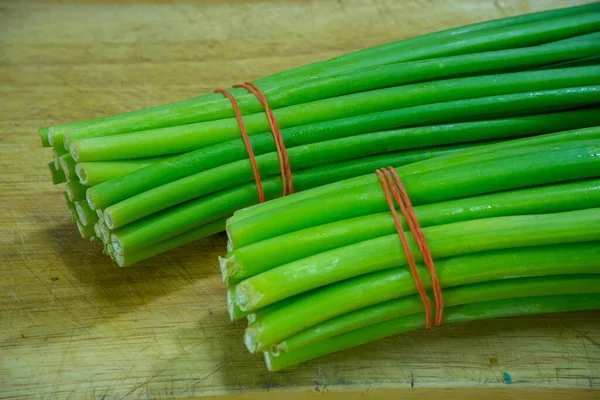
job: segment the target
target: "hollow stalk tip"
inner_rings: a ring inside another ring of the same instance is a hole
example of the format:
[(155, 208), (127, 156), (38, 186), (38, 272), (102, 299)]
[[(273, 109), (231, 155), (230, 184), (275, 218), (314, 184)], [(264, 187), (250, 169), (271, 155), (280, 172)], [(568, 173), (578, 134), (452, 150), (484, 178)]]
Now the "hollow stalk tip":
[(257, 348), (257, 343), (256, 343), (254, 334), (247, 329), (244, 335), (244, 343), (249, 351), (254, 354)]
[(88, 203), (88, 204), (92, 210), (96, 210), (95, 203), (91, 191), (86, 191), (86, 195), (85, 198)]
[(55, 131), (53, 127), (48, 127), (47, 130), (47, 136), (49, 145), (54, 147), (55, 143), (54, 141)]
[(75, 202), (75, 208), (80, 222), (85, 226), (89, 225), (88, 224), (88, 222), (86, 214), (80, 202)]
[(228, 283), (231, 277), (235, 275), (239, 270), (240, 266), (235, 255), (227, 257), (228, 256), (221, 257), (220, 255), (218, 258), (223, 282)]
[(85, 185), (88, 183), (88, 179), (84, 164), (78, 163), (75, 167), (75, 173), (77, 176), (81, 184)]
[(78, 143), (76, 142), (71, 143), (67, 144), (66, 136), (64, 137), (65, 143), (65, 147), (71, 155), (75, 162), (79, 162), (80, 155)]
[(272, 368), (271, 355), (268, 351), (264, 351), (266, 352), (263, 352), (264, 357), (264, 361), (266, 365), (268, 371), (272, 371)]
[(99, 221), (94, 224), (94, 231), (97, 237), (104, 242), (104, 240), (102, 236), (102, 231), (100, 230)]
[(68, 181), (69, 181), (73, 180), (71, 176), (67, 162), (64, 158), (60, 157), (58, 159), (60, 169), (62, 170), (67, 180)]
[[(222, 279), (224, 283), (227, 283), (227, 265), (226, 258), (221, 256), (218, 256), (218, 260), (220, 268)], [(227, 294), (228, 298), (228, 303), (229, 305), (231, 295), (229, 290)]]
[(103, 215), (104, 213), (104, 220), (105, 224), (108, 229), (114, 229), (113, 219), (109, 209), (105, 209)]
[(270, 346), (268, 352), (272, 354), (276, 357), (286, 352), (287, 350), (285, 344), (285, 342), (283, 342), (279, 344), (274, 344)]

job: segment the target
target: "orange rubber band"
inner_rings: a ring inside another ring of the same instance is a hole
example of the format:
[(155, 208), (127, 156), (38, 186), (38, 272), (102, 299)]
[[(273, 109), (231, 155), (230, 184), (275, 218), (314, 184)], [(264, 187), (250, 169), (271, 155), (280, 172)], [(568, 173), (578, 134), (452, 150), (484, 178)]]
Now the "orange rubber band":
[[(422, 230), (414, 213), (414, 209), (400, 178), (394, 168), (390, 167), (377, 171), (385, 196), (393, 216), (398, 231), (401, 238), (402, 244), (418, 290), (425, 307), (426, 319), (425, 328), (431, 328), (431, 306), (417, 271), (412, 254), (404, 236), (403, 228), (396, 211), (393, 203), (391, 197), (397, 202), (422, 255), (427, 268), (431, 276), (433, 290), (435, 299), (436, 311), (434, 324), (437, 326), (441, 325), (444, 307), (441, 286), (434, 266), (433, 259)], [(391, 188), (392, 196), (390, 194), (390, 186)], [(385, 176), (387, 183), (383, 178)]]
[(236, 117), (249, 158), (251, 164), (260, 202), (261, 203), (265, 201), (260, 175), (256, 159), (244, 124), (238, 104), (234, 96), (222, 88), (217, 88), (212, 92), (224, 94), (230, 101)]
[(405, 206), (406, 214), (403, 213), (404, 217), (410, 217), (407, 221), (420, 250), (429, 273), (431, 277), (436, 307), (435, 324), (437, 326), (441, 325), (444, 307), (441, 286), (435, 268), (432, 256), (423, 232), (417, 219), (411, 202), (398, 174), (394, 168), (388, 166), (388, 169), (394, 178), (398, 190), (402, 201), (401, 203), (397, 197), (396, 201)]
[(265, 110), (271, 129), (275, 142), (278, 154), (280, 165), (282, 180), (283, 192), (282, 196), (294, 193), (290, 164), (289, 161), (288, 156), (282, 136), (274, 115), (268, 104), (267, 99), (254, 83), (250, 82), (245, 82), (244, 84), (234, 85), (235, 88), (243, 88), (255, 95)]
[(431, 306), (424, 287), (420, 279), (414, 258), (410, 249), (401, 223), (399, 219), (398, 214), (394, 205), (386, 179), (392, 184), (388, 171), (384, 169), (376, 170), (378, 176), (387, 202), (393, 217), (403, 249), (404, 249), (409, 266), (419, 294), (424, 304), (426, 317), (426, 328), (431, 327)]

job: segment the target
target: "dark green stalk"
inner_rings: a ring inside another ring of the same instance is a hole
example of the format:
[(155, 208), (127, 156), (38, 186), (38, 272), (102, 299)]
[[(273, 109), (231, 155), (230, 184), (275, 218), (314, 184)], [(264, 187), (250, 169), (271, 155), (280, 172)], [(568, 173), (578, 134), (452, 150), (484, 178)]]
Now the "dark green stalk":
[[(535, 116), (463, 123), (448, 125), (414, 128), (377, 132), (337, 139), (322, 141), (289, 149), (288, 154), (292, 170), (297, 171), (308, 168), (381, 153), (386, 153), (419, 147), (426, 143), (426, 149), (406, 151), (407, 162), (392, 164), (398, 166), (478, 145), (485, 140), (536, 134), (565, 129), (596, 125), (599, 108), (593, 108), (568, 112)], [(107, 226), (111, 229), (120, 227), (154, 213), (192, 199), (197, 198), (231, 187), (253, 181), (254, 177), (251, 165), (248, 160), (242, 160), (194, 174), (147, 191), (105, 208)], [(276, 152), (261, 155), (256, 158), (260, 173), (262, 179), (280, 174), (279, 158)], [(429, 147), (449, 143), (478, 142), (433, 148)]]
[[(600, 86), (569, 89), (564, 89), (479, 98), (406, 108), (282, 130), (282, 134), (287, 147), (291, 148), (325, 139), (331, 139), (396, 128), (442, 124), (519, 116), (538, 113), (547, 113), (600, 103)], [(94, 209), (103, 208), (153, 188), (207, 169), (213, 168), (226, 163), (248, 158), (241, 138), (222, 146), (219, 145), (174, 157), (167, 162), (162, 162), (117, 179), (105, 182), (90, 189), (87, 200)], [(251, 137), (253, 148), (257, 156), (274, 150), (272, 134), (266, 133), (258, 136), (262, 139), (254, 142), (255, 136)], [(414, 139), (412, 147), (422, 146), (419, 135), (426, 132), (431, 140), (437, 135), (436, 131), (443, 128), (421, 128), (408, 132), (409, 139)], [(582, 117), (590, 114), (584, 111), (580, 118), (565, 118), (562, 123), (557, 122), (557, 127), (587, 119)], [(531, 117), (522, 117), (518, 124), (529, 125), (526, 129), (535, 132), (536, 128), (524, 121)], [(452, 139), (447, 138), (439, 144), (453, 143)]]
[[(582, 141), (549, 146), (540, 146), (509, 151), (491, 156), (486, 154), (457, 167), (407, 176), (404, 183), (412, 198), (415, 205), (471, 195), (575, 179), (583, 179), (594, 176), (598, 158), (588, 156), (597, 152), (597, 141)], [(234, 210), (257, 202), (257, 195), (254, 185), (243, 185), (213, 194), (178, 206), (115, 230), (112, 237), (116, 252), (122, 252), (143, 248), (209, 222), (228, 216)], [(319, 202), (320, 215), (336, 219), (341, 209), (346, 218), (382, 211), (385, 204), (380, 186), (365, 185), (357, 192), (342, 193), (339, 200), (347, 199), (346, 203), (338, 202), (328, 205), (323, 201)], [(264, 180), (263, 184), (266, 200), (277, 196), (282, 184), (271, 179)], [(353, 196), (357, 194), (364, 197), (358, 205)], [(297, 220), (301, 214), (291, 213), (290, 219)], [(305, 215), (308, 224), (316, 217)], [(480, 182), (479, 176), (489, 176), (484, 182)], [(347, 211), (350, 202), (354, 208)]]
[[(254, 81), (265, 91), (274, 88), (310, 80), (322, 76), (333, 75), (386, 63), (430, 58), (445, 54), (458, 54), (485, 49), (488, 43), (496, 41), (502, 43), (501, 29), (507, 31), (506, 36), (518, 36), (521, 31), (521, 40), (515, 41), (517, 46), (527, 46), (527, 37), (540, 38), (535, 43), (553, 40), (553, 37), (546, 37), (540, 25), (546, 21), (551, 31), (560, 32), (561, 18), (592, 15), (600, 8), (594, 5), (586, 6), (510, 18), (452, 29), (377, 47), (345, 55), (334, 59), (297, 68)], [(209, 94), (192, 99), (167, 105), (105, 118), (62, 125), (51, 128), (50, 143), (60, 142), (65, 132), (77, 130), (79, 135), (99, 135), (157, 128), (201, 121), (202, 110), (212, 102), (223, 102), (221, 94)], [(230, 89), (236, 95), (245, 94), (244, 90)], [(509, 43), (501, 48), (512, 47)], [(565, 32), (569, 36), (577, 33)], [(44, 138), (47, 132), (41, 132)], [(485, 35), (486, 30), (492, 35)]]
[[(531, 47), (495, 51), (391, 64), (364, 69), (345, 74), (330, 76), (285, 87), (280, 91), (274, 92), (268, 96), (270, 106), (275, 109), (304, 103), (317, 100), (388, 87), (459, 77), (522, 71), (549, 64), (569, 63), (574, 60), (597, 55), (600, 48), (600, 33), (592, 33), (562, 41)], [(228, 114), (221, 118), (232, 117)], [(261, 112), (258, 107), (255, 112)]]
[(590, 66), (593, 65), (600, 65), (600, 56), (592, 56), (594, 57), (581, 58), (574, 60), (558, 63), (550, 65), (542, 68), (546, 69), (550, 69), (570, 67)]
[[(326, 165), (321, 167), (304, 170), (297, 176), (296, 183), (298, 188), (303, 190), (308, 189), (315, 185), (325, 184), (370, 172), (384, 165), (401, 165), (405, 162), (411, 162), (416, 160), (407, 160), (406, 156), (401, 152), (397, 157), (398, 152), (376, 156), (362, 158), (362, 159)], [(216, 232), (207, 231), (205, 224), (174, 237), (161, 242), (155, 245), (144, 248), (138, 251), (126, 251), (125, 255), (115, 253), (117, 260), (124, 259), (124, 267), (157, 254), (149, 250), (154, 249), (159, 249), (158, 245), (164, 252), (200, 239)], [(223, 231), (225, 228), (225, 217), (218, 224), (218, 231)], [(281, 185), (276, 183), (272, 187), (274, 191), (281, 190)], [(108, 228), (104, 226), (108, 233)]]
[[(143, 219), (115, 230), (112, 238), (116, 254), (126, 258), (128, 253), (143, 253), (141, 250), (175, 236), (181, 236), (185, 237), (184, 233), (190, 230), (198, 230), (203, 233), (202, 227), (206, 224), (219, 219), (225, 220), (235, 209), (258, 202), (255, 184), (246, 184), (207, 196)], [(373, 170), (374, 165), (384, 165), (394, 161), (404, 161), (406, 157), (402, 154), (398, 157), (394, 153), (385, 157), (375, 156), (376, 160), (361, 159), (335, 164), (300, 171), (294, 176), (300, 187), (309, 188), (315, 183), (327, 183), (342, 179), (349, 175), (361, 174)], [(281, 178), (270, 178), (263, 181), (263, 189), (267, 200), (277, 197), (282, 192)], [(139, 238), (148, 237), (152, 237), (151, 242), (140, 243)], [(139, 243), (131, 247), (131, 241)], [(194, 240), (202, 238), (194, 236)], [(309, 179), (303, 179), (306, 174)], [(223, 231), (226, 226), (222, 225)]]
[[(178, 204), (232, 187), (254, 181), (253, 171), (249, 160), (241, 160), (186, 177), (145, 192), (108, 207), (104, 210), (107, 226), (112, 230)], [(320, 142), (314, 144), (295, 147), (287, 150), (292, 170), (297, 171), (381, 153), (400, 152), (404, 147), (397, 138), (394, 132), (379, 132), (349, 138)], [(436, 147), (405, 151), (406, 160), (405, 164), (480, 145), (480, 143), (466, 143), (457, 145)], [(281, 174), (278, 154), (274, 152), (261, 155), (256, 158), (260, 173), (261, 179)], [(510, 133), (518, 135), (520, 131)]]
[[(444, 324), (503, 317), (518, 316), (544, 313), (600, 309), (600, 295), (594, 294), (582, 294), (580, 295), (540, 296), (542, 297), (507, 299), (462, 305), (449, 308), (444, 315)], [(424, 324), (424, 314), (416, 314), (379, 323), (319, 342), (295, 352), (286, 353), (276, 357), (269, 353), (264, 353), (268, 370), (275, 371), (319, 357), (386, 337), (422, 328)]]
[[(355, 176), (350, 179), (340, 181), (316, 188), (305, 192), (297, 193), (293, 196), (278, 198), (265, 204), (259, 204), (238, 210), (228, 221), (228, 230), (234, 232), (240, 243), (251, 243), (245, 241), (250, 239), (239, 238), (243, 235), (237, 230), (239, 226), (249, 226), (245, 224), (257, 223), (262, 218), (269, 215), (277, 209), (312, 198), (316, 198), (329, 194), (343, 192), (361, 185), (378, 183), (377, 177), (372, 174), (361, 176)], [(511, 148), (522, 148), (537, 145), (544, 143), (549, 144), (577, 140), (599, 139), (600, 130), (597, 126), (589, 128), (548, 134), (543, 136), (518, 139), (496, 144), (478, 146), (453, 155), (447, 155), (441, 159), (420, 161), (409, 167), (402, 168), (402, 175), (423, 171), (437, 169), (448, 163), (452, 164), (455, 160), (464, 159), (469, 157), (486, 153), (492, 153), (504, 151)], [(240, 221), (256, 216), (254, 220), (240, 224)], [(260, 240), (270, 237), (267, 235), (263, 235), (256, 240)], [(285, 233), (291, 230), (287, 230), (279, 233)], [(568, 118), (568, 114), (561, 115)], [(262, 234), (268, 232), (263, 229)], [(592, 113), (597, 112), (590, 109)]]
[[(600, 67), (596, 66), (520, 72), (504, 74), (461, 78), (400, 86), (357, 93), (281, 108), (274, 111), (279, 128), (286, 128), (345, 118), (401, 108), (488, 96), (556, 89), (600, 84)], [(239, 127), (235, 117), (219, 120), (133, 133), (122, 134), (105, 137), (82, 139), (73, 141), (68, 148), (76, 162), (115, 160), (155, 156), (194, 150), (230, 140), (239, 138)], [(267, 131), (269, 126), (265, 113), (247, 115), (244, 120), (247, 131), (251, 135)]]

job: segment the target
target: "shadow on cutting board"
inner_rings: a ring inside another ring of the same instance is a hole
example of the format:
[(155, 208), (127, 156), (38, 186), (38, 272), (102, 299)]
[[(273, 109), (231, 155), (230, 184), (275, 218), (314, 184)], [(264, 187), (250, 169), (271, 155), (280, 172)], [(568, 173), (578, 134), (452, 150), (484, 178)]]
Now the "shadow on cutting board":
[(178, 356), (152, 364), (152, 370), (158, 373), (151, 386), (171, 383), (172, 393), (193, 396), (227, 392), (266, 391), (281, 389), (310, 388), (316, 392), (357, 387), (362, 389), (383, 387), (408, 388), (460, 384), (468, 386), (493, 386), (526, 384), (540, 380), (559, 386), (578, 385), (585, 389), (592, 378), (566, 372), (553, 367), (568, 362), (562, 357), (580, 347), (580, 330), (589, 318), (589, 312), (552, 314), (471, 322), (445, 326), (427, 331), (421, 330), (388, 338), (334, 354), (277, 372), (268, 372), (260, 354), (249, 354), (243, 343), (243, 332), (246, 325), (245, 320), (231, 323), (223, 310), (205, 315), (195, 327), (179, 331), (177, 335), (165, 339), (165, 345), (177, 349)]
[(98, 310), (107, 318), (120, 315), (178, 291), (196, 285), (199, 280), (219, 274), (217, 256), (225, 253), (226, 239), (225, 234), (219, 234), (154, 257), (127, 268), (121, 268), (102, 252), (101, 245), (92, 243), (81, 238), (72, 223), (64, 223), (49, 231), (42, 232), (47, 236), (43, 240), (55, 249), (57, 256), (53, 266), (63, 271), (57, 271), (57, 284), (60, 273), (67, 274), (69, 280), (75, 280), (76, 287), (86, 291), (83, 295)]

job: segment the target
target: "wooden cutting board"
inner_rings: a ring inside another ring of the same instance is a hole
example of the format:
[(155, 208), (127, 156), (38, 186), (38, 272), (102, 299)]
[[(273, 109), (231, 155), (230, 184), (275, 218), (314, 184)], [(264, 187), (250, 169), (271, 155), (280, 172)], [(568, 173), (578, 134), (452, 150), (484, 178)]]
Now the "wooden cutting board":
[(51, 153), (40, 146), (36, 131), (40, 126), (107, 115), (183, 99), (280, 70), (370, 46), (449, 27), (577, 3), (569, 0), (543, 1), (227, 1), (21, 1), (11, 0), (0, 3), (0, 199), (0, 398), (76, 398), (87, 399), (187, 397), (226, 394), (242, 398), (281, 398), (281, 391), (292, 391), (291, 398), (320, 397), (353, 398), (416, 397), (479, 398), (485, 395), (571, 398), (600, 396), (600, 312), (540, 316), (462, 324), (399, 336), (320, 359), (279, 373), (268, 373), (261, 359), (246, 352), (242, 341), (243, 323), (230, 323), (225, 310), (225, 288), (219, 279), (217, 256), (225, 252), (225, 239), (221, 234), (189, 245), (129, 269), (119, 269), (101, 254), (99, 247), (81, 239), (68, 218), (59, 187), (52, 187), (46, 165)]

